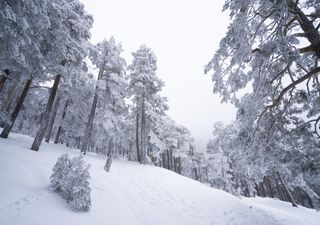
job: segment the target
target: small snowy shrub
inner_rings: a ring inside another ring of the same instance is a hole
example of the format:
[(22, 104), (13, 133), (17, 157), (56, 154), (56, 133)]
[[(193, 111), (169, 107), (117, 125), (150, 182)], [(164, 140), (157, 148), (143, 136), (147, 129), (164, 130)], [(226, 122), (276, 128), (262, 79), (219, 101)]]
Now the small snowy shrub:
[(57, 192), (62, 194), (63, 188), (62, 189), (63, 183), (66, 179), (66, 177), (70, 169), (70, 159), (67, 153), (65, 153), (58, 158), (56, 163), (53, 168), (53, 172), (51, 176), (50, 177), (51, 187)]
[(82, 210), (89, 210), (91, 205), (91, 201), (90, 194), (91, 190), (89, 186), (89, 181), (90, 177), (89, 172), (90, 165), (85, 165), (82, 154), (79, 156), (74, 158), (70, 161), (71, 167), (70, 171), (66, 177), (66, 180), (64, 184), (64, 189), (65, 197), (70, 205), (77, 209)]
[(53, 168), (53, 173), (50, 178), (51, 180), (51, 185), (55, 191), (59, 193), (62, 197), (66, 199), (69, 204), (76, 209), (86, 211), (90, 209), (91, 203), (89, 181), (90, 177), (89, 172), (90, 165), (86, 165), (83, 159), (83, 155), (70, 159), (68, 154), (64, 154), (58, 158), (57, 162)]

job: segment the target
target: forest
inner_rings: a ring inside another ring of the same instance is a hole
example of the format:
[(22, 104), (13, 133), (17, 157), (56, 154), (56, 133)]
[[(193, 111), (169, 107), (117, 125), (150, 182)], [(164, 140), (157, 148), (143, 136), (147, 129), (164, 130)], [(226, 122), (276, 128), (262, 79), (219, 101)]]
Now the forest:
[(237, 111), (236, 120), (229, 124), (218, 122), (214, 124), (212, 139), (208, 140), (207, 149), (197, 149), (190, 131), (184, 126), (176, 123), (167, 113), (169, 106), (167, 98), (161, 94), (165, 83), (157, 75), (157, 57), (150, 46), (143, 45), (132, 53), (133, 60), (129, 62), (125, 59), (120, 41), (111, 36), (94, 45), (90, 39), (94, 19), (79, 0), (0, 0), (0, 116), (1, 138), (7, 139), (13, 132), (31, 136), (34, 140), (29, 150), (42, 151), (42, 142), (62, 144), (83, 154), (94, 153), (106, 158), (105, 171), (112, 171), (112, 161), (119, 158), (164, 168), (201, 182), (213, 188), (220, 189), (237, 196), (277, 198), (289, 202), (295, 207), (299, 205), (320, 209), (320, 85), (319, 81), (320, 67), (320, 0), (257, 0), (226, 0), (223, 10), (229, 14), (230, 22), (227, 32), (209, 62), (203, 62), (205, 72), (212, 77), (213, 93), (219, 95), (222, 102), (233, 104)]

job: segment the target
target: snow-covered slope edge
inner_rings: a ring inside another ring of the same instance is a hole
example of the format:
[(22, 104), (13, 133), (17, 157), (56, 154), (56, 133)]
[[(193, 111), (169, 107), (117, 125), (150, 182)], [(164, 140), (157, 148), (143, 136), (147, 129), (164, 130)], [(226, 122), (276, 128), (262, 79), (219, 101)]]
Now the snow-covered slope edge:
[(53, 166), (57, 159), (62, 153), (67, 152), (72, 155), (78, 155), (79, 151), (69, 149), (61, 145), (43, 143), (39, 152), (29, 151), (33, 139), (22, 135), (12, 134), (9, 139), (0, 139), (0, 225), (56, 225), (60, 224), (95, 225), (189, 225), (241, 224), (256, 225), (262, 224), (271, 225), (275, 224), (292, 225), (320, 225), (320, 213), (303, 207), (293, 208), (290, 204), (276, 200), (259, 198), (253, 199), (244, 198), (241, 200), (225, 192), (210, 188), (200, 183), (161, 168), (150, 166), (143, 166), (135, 163), (122, 160), (114, 160), (110, 173), (106, 173), (103, 169), (105, 161), (101, 156), (90, 154), (85, 157), (86, 161), (91, 164), (90, 172), (91, 176), (92, 200), (92, 209), (88, 212), (74, 212), (61, 197), (49, 189), (49, 177)]

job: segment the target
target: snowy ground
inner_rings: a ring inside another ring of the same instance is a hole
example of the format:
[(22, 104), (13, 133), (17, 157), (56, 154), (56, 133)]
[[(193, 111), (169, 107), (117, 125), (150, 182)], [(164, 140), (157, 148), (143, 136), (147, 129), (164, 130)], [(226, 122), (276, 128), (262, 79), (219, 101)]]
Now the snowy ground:
[(202, 184), (164, 169), (152, 166), (144, 166), (123, 160), (116, 160), (112, 165), (110, 174), (102, 169), (106, 160), (99, 156), (91, 154), (86, 156), (86, 161), (91, 164), (90, 172), (91, 176), (92, 200), (92, 209), (88, 212), (74, 212), (60, 196), (49, 189), (49, 177), (53, 166), (56, 160), (62, 153), (67, 152), (73, 155), (78, 155), (78, 151), (69, 149), (61, 145), (43, 143), (39, 152), (29, 151), (33, 139), (24, 135), (11, 134), (9, 139), (0, 139), (0, 225), (110, 225), (214, 225), (218, 224), (249, 225), (273, 225), (277, 224), (288, 225), (320, 225), (320, 212), (302, 207), (294, 208), (288, 203), (273, 199), (253, 198), (247, 198), (239, 199), (225, 192), (210, 188)]

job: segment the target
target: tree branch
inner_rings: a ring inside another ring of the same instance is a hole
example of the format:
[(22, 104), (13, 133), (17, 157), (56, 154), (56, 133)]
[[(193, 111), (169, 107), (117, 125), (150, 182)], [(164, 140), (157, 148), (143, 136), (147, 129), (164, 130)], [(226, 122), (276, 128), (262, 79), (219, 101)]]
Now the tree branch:
[(302, 77), (296, 80), (282, 90), (277, 98), (274, 100), (272, 105), (266, 106), (270, 109), (275, 107), (279, 104), (283, 97), (286, 93), (297, 85), (303, 82), (316, 74), (320, 72), (320, 67), (318, 67), (312, 70), (308, 73)]
[(298, 49), (300, 53), (314, 52), (314, 50), (313, 46), (309, 45), (309, 46), (302, 48)]

